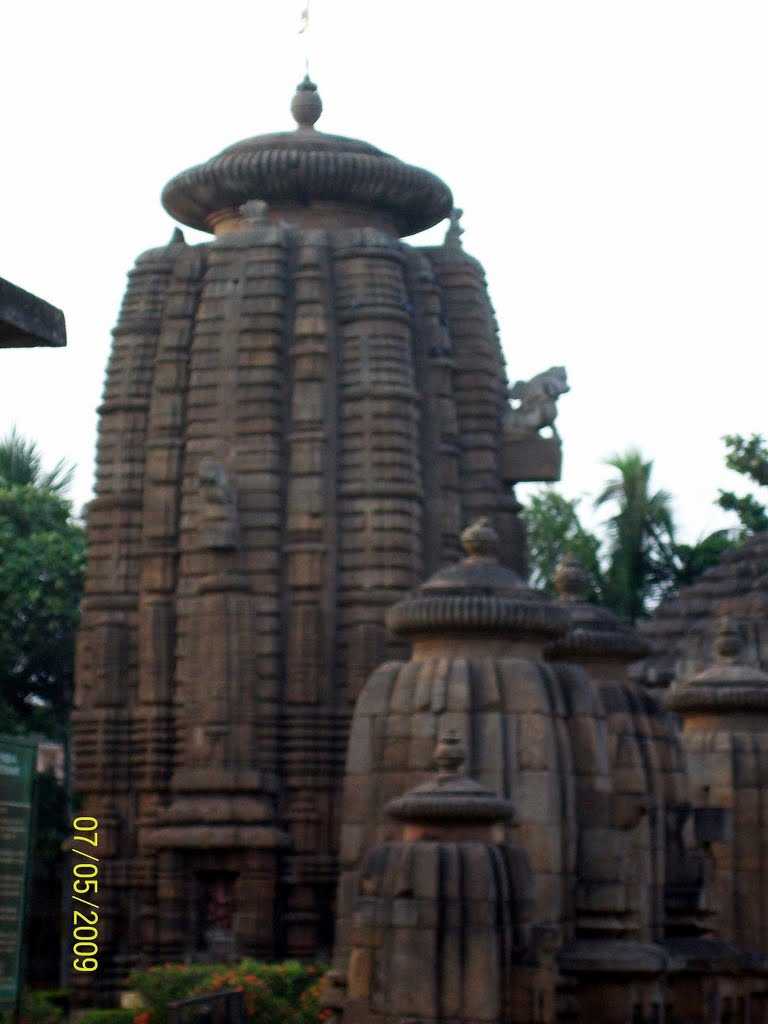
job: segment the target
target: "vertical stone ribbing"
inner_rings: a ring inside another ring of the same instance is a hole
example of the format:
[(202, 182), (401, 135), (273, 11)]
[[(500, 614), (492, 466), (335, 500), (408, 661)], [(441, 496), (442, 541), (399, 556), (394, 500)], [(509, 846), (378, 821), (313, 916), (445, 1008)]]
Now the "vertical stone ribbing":
[(284, 596), (285, 620), (285, 676), (280, 746), (283, 778), (283, 813), (293, 844), (284, 868), (283, 885), (290, 889), (283, 926), (289, 955), (308, 955), (323, 942), (320, 930), (327, 929), (335, 870), (334, 789), (343, 765), (346, 709), (337, 710), (335, 673), (337, 520), (336, 503), (338, 380), (333, 287), (327, 233), (319, 230), (302, 233), (293, 252), (291, 287), (294, 314), (289, 330), (287, 377), (291, 388), (286, 437), (287, 461)]
[[(134, 273), (118, 328), (103, 418), (98, 497), (92, 508), (92, 556), (80, 647), (79, 788), (87, 791), (89, 772), (106, 797), (93, 803), (116, 855), (106, 869), (115, 884), (108, 986), (135, 964), (139, 951), (153, 961), (200, 954), (200, 900), (211, 875), (229, 874), (238, 906), (237, 949), (258, 956), (329, 954), (339, 838), (339, 799), (352, 701), (374, 664), (403, 650), (384, 630), (384, 611), (428, 573), (455, 556), (461, 520), (499, 500), (488, 468), (467, 461), (468, 408), (488, 412), (490, 388), (479, 388), (473, 351), (457, 360), (455, 342), (493, 352), (493, 318), (479, 318), (481, 275), (461, 258), (457, 272), (375, 228), (297, 229), (250, 223), (204, 247), (177, 246), (143, 257)], [(88, 709), (96, 692), (112, 706)]]
[(445, 315), (456, 365), (455, 392), (461, 442), (460, 471), (463, 517), (463, 526), (482, 516), (497, 518), (500, 508), (504, 506), (500, 476), (500, 445), (502, 418), (506, 397), (506, 378), (494, 315), (487, 293), (482, 268), (474, 259), (446, 248), (424, 250), (434, 267), (436, 277), (443, 291)]
[(415, 387), (410, 301), (407, 293), (400, 247), (392, 240), (371, 229), (344, 233), (334, 251), (337, 307), (341, 353), (341, 434), (339, 454), (340, 552), (339, 579), (339, 656), (349, 701), (354, 700), (372, 667), (382, 658), (386, 641), (382, 623), (384, 609), (419, 580), (423, 572), (421, 542), (423, 493), (420, 474), (418, 397)]
[[(275, 772), (276, 712), (281, 672), (280, 631), (281, 627), (280, 576), (283, 403), (283, 351), (286, 260), (285, 240), (280, 229), (268, 229), (232, 239), (222, 238), (211, 246), (192, 350), (187, 438), (182, 504), (180, 581), (178, 594), (177, 703), (183, 705), (184, 738), (180, 746), (180, 768), (202, 758), (202, 746), (195, 751), (195, 726), (209, 687), (205, 666), (205, 639), (197, 630), (201, 587), (210, 591), (205, 578), (221, 572), (251, 597), (252, 612), (232, 607), (231, 614), (250, 619), (240, 623), (248, 640), (249, 671), (258, 682), (237, 712), (237, 724), (231, 735), (221, 735), (221, 757), (244, 768), (260, 766)], [(219, 556), (208, 550), (199, 530), (202, 503), (200, 474), (203, 457), (223, 467), (235, 490), (236, 549)]]
[(146, 436), (155, 356), (170, 280), (181, 246), (174, 244), (142, 255), (129, 275), (129, 284), (115, 331), (100, 417), (97, 457), (96, 495), (88, 510), (89, 559), (78, 643), (76, 707), (72, 715), (73, 769), (82, 799), (82, 814), (94, 816), (99, 822), (102, 883), (106, 894), (101, 902), (102, 942), (109, 968), (99, 976), (100, 989), (109, 989), (134, 957), (137, 935), (126, 888), (146, 882), (144, 868), (130, 860), (136, 842), (132, 716), (137, 691), (139, 651), (137, 642), (142, 511)]
[(142, 830), (168, 799), (174, 751), (173, 685), (175, 653), (175, 592), (177, 584), (178, 538), (180, 503), (180, 470), (183, 453), (190, 346), (205, 260), (204, 247), (182, 249), (170, 279), (156, 355), (148, 423), (142, 517), (142, 557), (140, 579), (138, 637), (139, 649), (138, 697), (133, 724), (134, 813), (139, 832), (139, 848), (134, 866), (141, 869), (141, 883), (134, 881), (132, 899), (136, 918), (134, 925), (141, 948), (154, 949), (157, 943), (157, 863), (142, 846)]
[(175, 640), (175, 593), (177, 582), (178, 538), (180, 506), (180, 470), (183, 456), (190, 345), (205, 259), (205, 249), (191, 248), (181, 252), (171, 276), (156, 356), (146, 444), (146, 470), (143, 494), (142, 525), (142, 555), (139, 609), (139, 643), (141, 655), (138, 682), (139, 702), (136, 711), (133, 758), (137, 787), (145, 797), (139, 813), (151, 817), (169, 782), (173, 756), (172, 711)]
[(442, 307), (441, 296), (430, 261), (422, 253), (404, 248), (407, 256), (408, 282), (414, 317), (414, 356), (417, 381), (423, 412), (420, 418), (421, 436), (421, 468), (424, 491), (423, 524), (422, 529), (425, 575), (460, 557), (459, 534), (461, 530), (461, 500), (459, 478), (460, 449), (458, 420), (454, 390), (455, 361)]

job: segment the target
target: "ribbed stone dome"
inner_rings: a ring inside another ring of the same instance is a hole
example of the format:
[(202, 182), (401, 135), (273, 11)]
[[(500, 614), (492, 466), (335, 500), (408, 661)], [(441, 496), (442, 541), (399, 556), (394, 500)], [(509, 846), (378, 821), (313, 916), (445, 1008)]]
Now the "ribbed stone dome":
[(401, 237), (425, 230), (450, 215), (453, 203), (451, 192), (439, 178), (422, 168), (411, 166), (365, 142), (315, 130), (314, 123), (323, 108), (314, 84), (306, 79), (299, 86), (291, 108), (298, 125), (294, 131), (265, 134), (240, 141), (204, 163), (179, 173), (166, 186), (161, 197), (164, 207), (176, 220), (203, 231), (211, 231), (211, 216), (223, 210), (237, 209), (247, 201), (260, 200), (270, 204), (310, 204), (320, 201), (346, 204), (377, 210), (389, 216)]
[(765, 712), (768, 708), (768, 674), (755, 665), (746, 664), (740, 660), (744, 653), (741, 634), (735, 622), (727, 616), (723, 616), (719, 623), (715, 644), (716, 662), (690, 679), (681, 681), (670, 689), (666, 696), (667, 706), (679, 713), (742, 711)]
[(611, 611), (588, 602), (590, 575), (576, 558), (566, 554), (557, 566), (554, 582), (560, 605), (568, 614), (570, 621), (568, 632), (547, 647), (547, 656), (556, 660), (613, 659), (629, 662), (648, 654), (649, 644), (641, 638), (637, 631)]
[(567, 626), (567, 615), (552, 602), (547, 601), (541, 593), (527, 586), (518, 574), (500, 563), (497, 554), (499, 538), (487, 519), (483, 518), (469, 526), (460, 537), (467, 555), (463, 560), (438, 571), (413, 593), (392, 607), (387, 614), (387, 626), (396, 635), (408, 635), (431, 632), (474, 631), (508, 631), (555, 636), (562, 634)]

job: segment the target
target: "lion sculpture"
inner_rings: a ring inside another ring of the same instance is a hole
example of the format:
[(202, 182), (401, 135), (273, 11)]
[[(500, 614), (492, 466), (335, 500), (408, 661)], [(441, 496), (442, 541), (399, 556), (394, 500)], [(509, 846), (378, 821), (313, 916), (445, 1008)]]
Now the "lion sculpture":
[(550, 368), (527, 381), (518, 381), (509, 391), (509, 399), (520, 402), (517, 407), (510, 407), (506, 414), (504, 428), (506, 434), (523, 438), (538, 434), (543, 428), (550, 427), (554, 439), (560, 440), (555, 424), (558, 398), (570, 390), (565, 368), (560, 366)]

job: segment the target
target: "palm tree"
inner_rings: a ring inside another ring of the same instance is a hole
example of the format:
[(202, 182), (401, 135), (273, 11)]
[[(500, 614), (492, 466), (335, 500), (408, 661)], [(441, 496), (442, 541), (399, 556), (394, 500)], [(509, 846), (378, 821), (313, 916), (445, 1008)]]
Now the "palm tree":
[(612, 608), (632, 622), (646, 613), (648, 603), (670, 579), (676, 559), (675, 531), (670, 494), (663, 490), (651, 491), (652, 460), (645, 461), (638, 449), (630, 448), (625, 453), (617, 454), (605, 461), (619, 474), (607, 484), (594, 503), (597, 508), (613, 502), (618, 510), (607, 522), (610, 540), (607, 579), (607, 601)]
[(24, 485), (63, 495), (71, 484), (76, 466), (67, 463), (61, 458), (51, 470), (44, 471), (42, 465), (42, 457), (36, 442), (23, 438), (13, 426), (7, 436), (0, 441), (0, 486)]

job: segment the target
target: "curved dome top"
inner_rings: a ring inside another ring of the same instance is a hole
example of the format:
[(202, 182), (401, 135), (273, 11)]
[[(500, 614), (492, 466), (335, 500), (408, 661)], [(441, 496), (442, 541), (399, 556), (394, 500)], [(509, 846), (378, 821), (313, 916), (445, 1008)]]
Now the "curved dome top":
[(559, 605), (568, 612), (570, 623), (567, 633), (547, 646), (547, 655), (555, 660), (572, 659), (616, 659), (626, 662), (634, 661), (648, 653), (649, 646), (631, 626), (611, 611), (589, 602), (588, 595), (591, 583), (590, 575), (574, 555), (567, 554), (559, 561), (554, 579)]
[(323, 108), (316, 87), (307, 77), (298, 87), (291, 106), (297, 129), (251, 137), (228, 147), (208, 161), (180, 173), (167, 184), (162, 195), (163, 205), (174, 219), (200, 230), (211, 231), (211, 215), (223, 210), (236, 209), (250, 200), (261, 200), (270, 205), (296, 204), (305, 205), (324, 200), (377, 210), (389, 216), (400, 235), (410, 235), (434, 225), (450, 214), (453, 202), (450, 190), (439, 178), (422, 168), (411, 166), (365, 142), (318, 131), (313, 127)]
[(760, 711), (764, 713), (768, 707), (768, 675), (757, 666), (747, 664), (740, 660), (743, 654), (743, 638), (740, 630), (734, 621), (727, 615), (720, 619), (715, 643), (716, 657), (715, 663), (691, 679), (683, 679), (671, 687), (665, 698), (666, 706), (682, 714), (697, 712)]
[(568, 621), (565, 612), (545, 598), (543, 594), (528, 587), (517, 573), (499, 563), (497, 554), (499, 537), (487, 519), (482, 518), (465, 529), (460, 538), (468, 557), (455, 564), (439, 570), (415, 591), (389, 609), (386, 619), (390, 631), (397, 635), (419, 634), (439, 632), (494, 632), (558, 636), (564, 632)]

